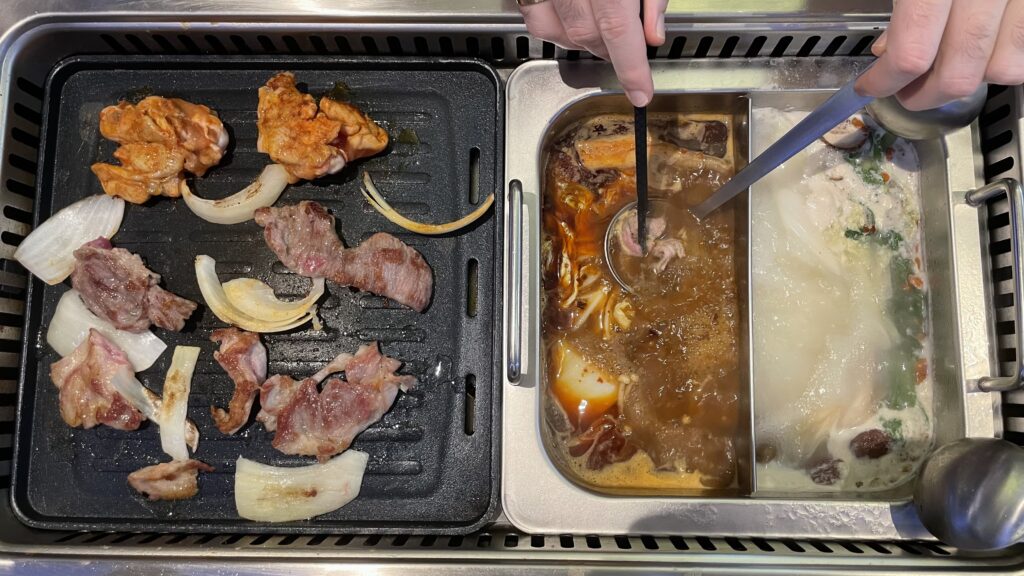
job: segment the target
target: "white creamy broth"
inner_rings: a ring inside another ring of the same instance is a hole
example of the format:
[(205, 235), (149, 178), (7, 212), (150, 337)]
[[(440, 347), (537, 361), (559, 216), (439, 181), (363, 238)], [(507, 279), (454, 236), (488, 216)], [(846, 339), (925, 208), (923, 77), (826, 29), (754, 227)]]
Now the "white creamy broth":
[[(819, 140), (758, 183), (752, 192), (752, 267), (755, 422), (759, 489), (868, 491), (888, 488), (909, 480), (931, 444), (931, 379), (926, 277), (921, 243), (919, 163), (912, 144), (885, 134), (867, 118), (856, 117), (871, 135), (856, 150), (839, 150)], [(761, 152), (807, 114), (763, 108), (753, 110), (754, 152)]]

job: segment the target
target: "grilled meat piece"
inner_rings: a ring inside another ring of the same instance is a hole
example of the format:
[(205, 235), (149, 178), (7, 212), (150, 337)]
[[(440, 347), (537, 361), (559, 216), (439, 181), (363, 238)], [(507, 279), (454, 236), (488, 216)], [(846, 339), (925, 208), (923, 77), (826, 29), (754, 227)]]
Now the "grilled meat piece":
[(319, 110), (313, 97), (298, 91), (293, 73), (284, 72), (276, 75), (259, 89), (258, 122), (259, 137), (257, 144), (258, 151), (268, 154), (274, 162), (282, 164), (295, 179), (313, 179), (340, 171), (349, 161), (383, 152), (388, 143), (387, 133), (353, 105), (322, 98)]
[[(309, 455), (324, 461), (348, 448), (356, 436), (383, 416), (393, 404), (399, 389), (407, 390), (415, 384), (415, 377), (394, 374), (402, 362), (380, 354), (377, 342), (360, 347), (355, 355), (341, 354), (328, 367), (311, 377), (298, 382), (287, 376), (273, 376), (264, 383), (261, 390), (261, 411), (257, 417), (270, 431), (276, 431), (271, 445), (286, 454)], [(317, 385), (330, 374), (344, 370), (346, 381), (332, 377), (318, 393)]]
[(89, 310), (101, 318), (106, 319), (117, 328), (133, 332), (143, 332), (152, 324), (168, 330), (181, 331), (185, 321), (197, 307), (195, 303), (165, 290), (159, 286), (160, 276), (146, 268), (139, 256), (121, 248), (114, 248), (106, 238), (100, 238), (85, 244), (74, 252), (76, 264), (71, 276), (72, 286), (78, 291)]
[(234, 383), (235, 388), (227, 411), (211, 405), (211, 415), (218, 429), (225, 434), (235, 434), (248, 420), (255, 397), (267, 375), (267, 353), (257, 334), (232, 328), (215, 330), (210, 337), (212, 341), (220, 343), (220, 350), (214, 353), (214, 357)]
[(177, 460), (145, 467), (129, 474), (128, 483), (135, 490), (142, 494), (147, 496), (149, 500), (179, 500), (191, 498), (198, 493), (197, 477), (200, 470), (204, 472), (212, 472), (214, 468), (200, 461), (191, 459), (185, 461)]
[(430, 268), (420, 254), (397, 238), (387, 233), (376, 233), (355, 248), (345, 250), (341, 256), (340, 262), (329, 279), (340, 284), (388, 297), (421, 313), (431, 300), (433, 276)]
[(97, 331), (91, 329), (89, 335), (70, 355), (51, 365), (51, 379), (59, 390), (59, 401), (61, 416), (69, 426), (89, 428), (102, 424), (121, 430), (135, 430), (146, 418), (110, 385), (111, 378), (120, 370), (134, 371), (123, 351)]
[(348, 162), (375, 155), (383, 151), (388, 146), (388, 133), (354, 105), (325, 97), (320, 100), (320, 111), (329, 118), (339, 122), (341, 127), (339, 134), (331, 144), (342, 149)]
[(337, 283), (387, 297), (420, 312), (426, 308), (432, 295), (433, 274), (430, 268), (419, 253), (393, 236), (385, 233), (375, 234), (356, 248), (344, 249), (334, 230), (334, 218), (316, 202), (304, 201), (298, 204), (276, 208), (262, 208), (256, 211), (255, 222), (264, 227), (265, 241), (286, 267), (299, 274), (313, 278), (322, 277)]
[(124, 198), (129, 202), (143, 203), (152, 195), (178, 196), (183, 169), (200, 177), (211, 167), (219, 163), (228, 143), (228, 134), (215, 112), (205, 106), (193, 104), (179, 99), (150, 96), (135, 105), (125, 102), (104, 108), (100, 114), (99, 128), (103, 136), (122, 145), (113, 155), (123, 164), (119, 166), (103, 163), (94, 164), (92, 168), (107, 194)]

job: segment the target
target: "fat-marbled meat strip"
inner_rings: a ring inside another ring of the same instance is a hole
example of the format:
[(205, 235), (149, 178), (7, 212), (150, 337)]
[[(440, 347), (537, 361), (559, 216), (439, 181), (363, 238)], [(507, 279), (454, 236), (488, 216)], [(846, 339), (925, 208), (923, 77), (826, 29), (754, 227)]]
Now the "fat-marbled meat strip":
[(428, 306), (432, 295), (433, 277), (430, 267), (418, 252), (390, 234), (377, 233), (355, 248), (344, 249), (334, 230), (334, 218), (317, 202), (303, 201), (298, 204), (274, 208), (262, 208), (256, 211), (255, 222), (264, 227), (264, 234), (267, 244), (290, 270), (312, 278), (323, 277), (334, 282), (387, 297), (399, 303), (421, 312)]
[(134, 371), (123, 351), (96, 330), (90, 330), (88, 337), (69, 355), (51, 365), (50, 377), (59, 390), (59, 403), (61, 416), (69, 426), (89, 428), (102, 424), (121, 430), (136, 430), (146, 418), (125, 399), (110, 383), (112, 377), (121, 370)]
[(214, 468), (200, 461), (191, 459), (189, 460), (177, 460), (145, 467), (129, 474), (128, 483), (136, 491), (147, 496), (149, 500), (179, 500), (191, 498), (198, 493), (198, 487), (197, 480), (199, 471), (212, 472)]
[(99, 238), (85, 244), (74, 252), (76, 263), (71, 276), (72, 285), (80, 294), (83, 301), (91, 312), (113, 324), (116, 328), (133, 332), (142, 332), (153, 324), (168, 330), (179, 331), (183, 328), (185, 321), (197, 307), (196, 303), (180, 297), (160, 287), (160, 276), (146, 268), (140, 257), (122, 248), (114, 248), (106, 238)]
[[(264, 383), (261, 392), (261, 411), (257, 418), (271, 431), (276, 431), (272, 445), (283, 453), (314, 456), (323, 461), (347, 449), (357, 435), (382, 417), (391, 407), (400, 389), (407, 390), (415, 383), (414, 377), (394, 374), (402, 363), (380, 353), (377, 343), (361, 346), (355, 355), (342, 354), (325, 369), (302, 381), (296, 381), (287, 376), (273, 376)], [(332, 371), (345, 371), (345, 380), (331, 377), (320, 392), (317, 384)]]
[(214, 353), (214, 357), (234, 383), (234, 392), (227, 410), (211, 406), (211, 415), (218, 429), (225, 434), (235, 434), (248, 420), (255, 397), (267, 375), (267, 352), (256, 333), (242, 331), (235, 328), (227, 328), (214, 331), (211, 336), (211, 340), (220, 344), (220, 350)]

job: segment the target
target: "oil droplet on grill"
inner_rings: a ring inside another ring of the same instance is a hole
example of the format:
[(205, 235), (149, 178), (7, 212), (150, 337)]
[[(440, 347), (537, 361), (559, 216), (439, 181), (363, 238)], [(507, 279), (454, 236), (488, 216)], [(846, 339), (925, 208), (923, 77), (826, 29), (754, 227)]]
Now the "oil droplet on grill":
[(396, 139), (397, 143), (412, 145), (418, 145), (420, 141), (417, 134), (414, 130), (407, 128), (403, 128), (399, 133)]

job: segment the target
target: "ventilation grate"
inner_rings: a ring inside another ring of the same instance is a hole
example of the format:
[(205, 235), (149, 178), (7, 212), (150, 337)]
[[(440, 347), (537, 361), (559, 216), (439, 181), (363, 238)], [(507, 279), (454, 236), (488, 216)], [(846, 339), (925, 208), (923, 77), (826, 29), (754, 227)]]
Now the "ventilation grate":
[[(298, 34), (207, 34), (203, 35), (122, 33), (100, 34), (104, 51), (116, 54), (232, 54), (348, 55), (359, 54), (401, 56), (460, 56), (479, 57), (500, 65), (516, 64), (531, 59), (593, 59), (589, 53), (563, 49), (522, 34), (484, 35), (471, 34), (395, 35), (361, 33), (346, 35)], [(649, 48), (649, 58), (685, 58), (774, 57), (855, 56), (866, 54), (875, 37), (876, 31), (850, 32), (842, 34), (765, 32), (724, 35), (712, 35), (668, 30), (665, 45)]]
[[(991, 86), (989, 98), (979, 120), (985, 179), (989, 181), (1007, 177), (1022, 179), (1021, 156), (1022, 139), (1018, 131), (1023, 114), (1024, 90), (1020, 87)], [(988, 251), (990, 255), (993, 294), (996, 304), (995, 324), (994, 328), (997, 341), (996, 354), (1001, 374), (1013, 374), (1018, 351), (1014, 348), (1016, 331), (1023, 328), (1014, 325), (1015, 304), (1013, 300), (1013, 255), (1010, 249), (1010, 232), (1007, 201), (1002, 198), (989, 203), (986, 222), (989, 232)], [(1004, 438), (1024, 446), (1024, 392), (1003, 393)]]
[(683, 551), (729, 554), (741, 553), (755, 555), (770, 552), (782, 554), (836, 556), (885, 556), (944, 557), (953, 555), (956, 550), (930, 542), (905, 542), (809, 541), (758, 539), (666, 536), (660, 537), (649, 535), (636, 536), (556, 535), (528, 535), (520, 533), (495, 531), (463, 536), (349, 535), (337, 538), (325, 536), (268, 535), (250, 536), (228, 535), (171, 535), (112, 533), (76, 533), (66, 535), (56, 540), (61, 544), (120, 545), (125, 547), (158, 546), (178, 549), (261, 548), (267, 547), (309, 550), (385, 550), (389, 548), (426, 549), (443, 549), (454, 554), (484, 549), (504, 551), (527, 550), (562, 551), (578, 549), (635, 554), (671, 554)]

